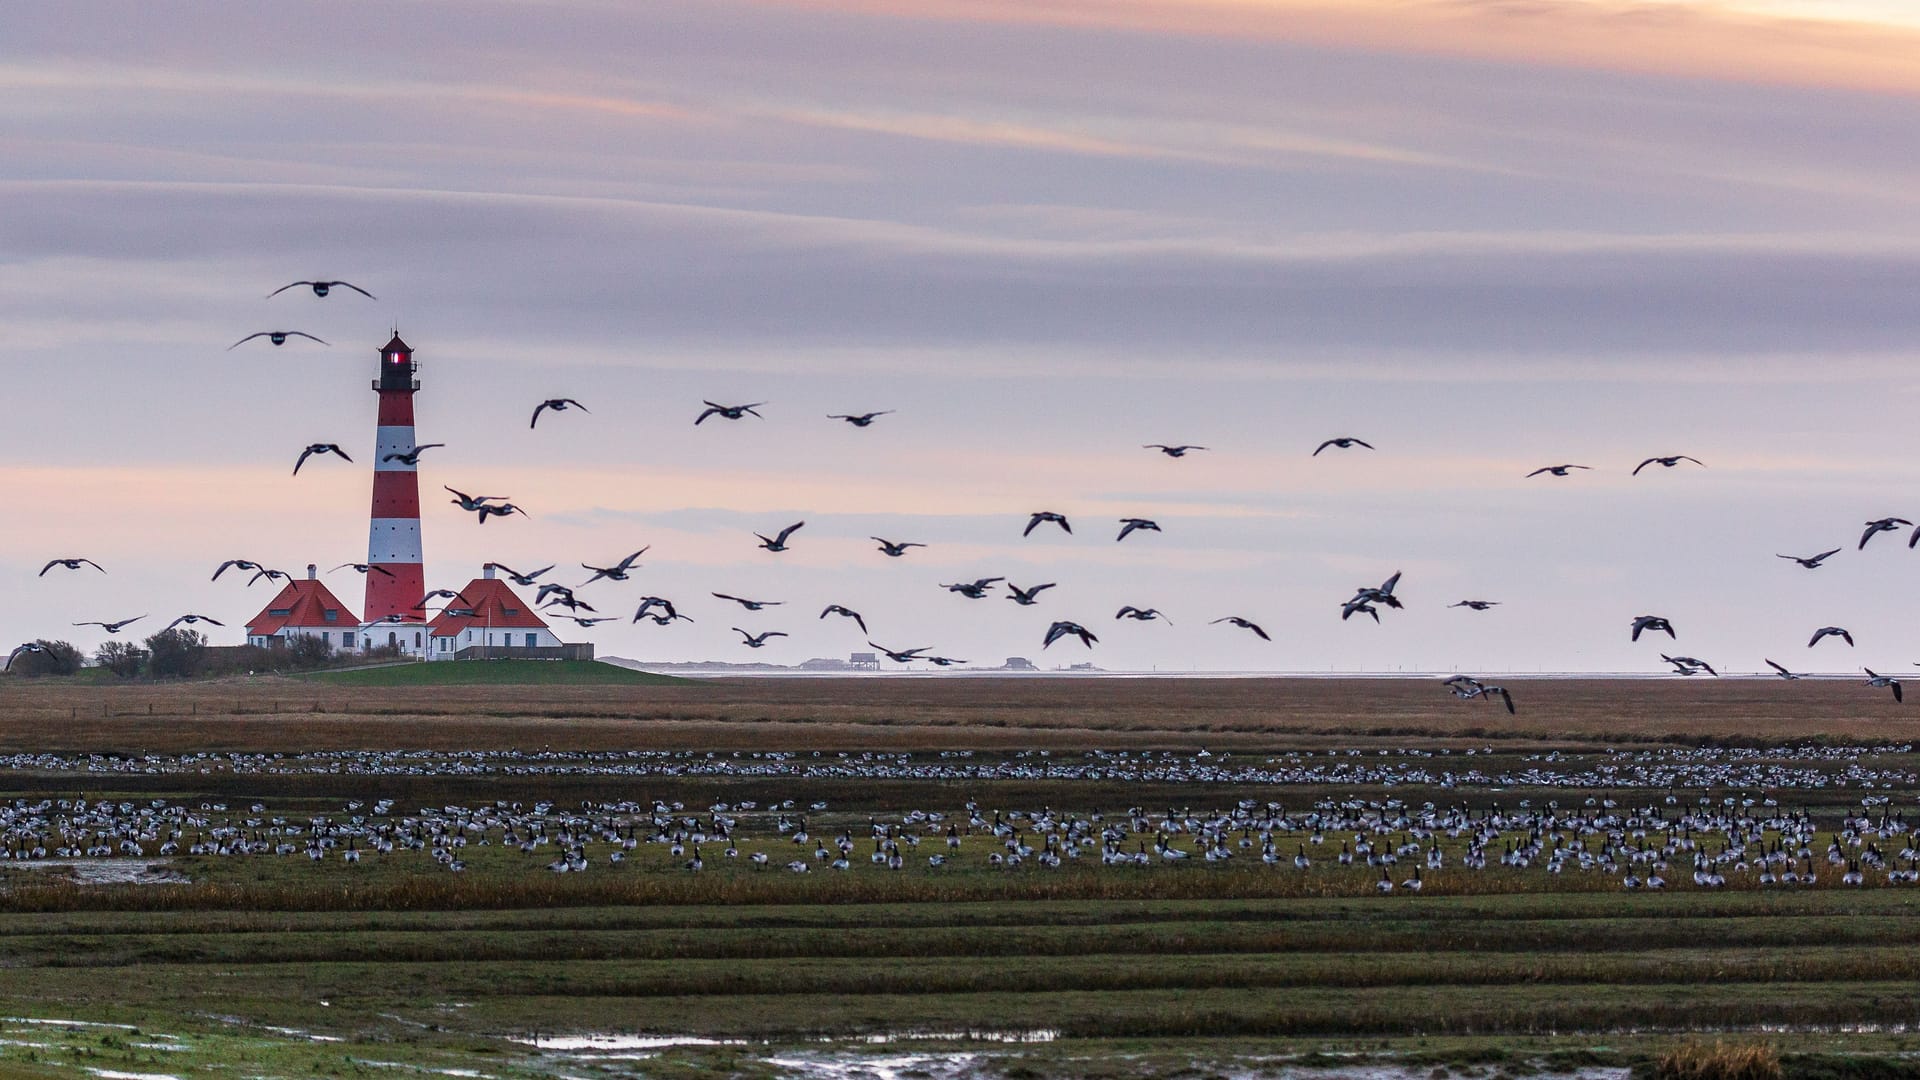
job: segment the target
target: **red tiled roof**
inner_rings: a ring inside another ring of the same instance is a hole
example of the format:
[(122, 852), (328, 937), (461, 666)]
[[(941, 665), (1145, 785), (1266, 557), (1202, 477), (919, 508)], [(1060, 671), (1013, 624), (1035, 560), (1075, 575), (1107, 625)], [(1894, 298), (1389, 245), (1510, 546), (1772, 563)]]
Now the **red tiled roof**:
[(463, 605), (457, 599), (430, 624), (433, 637), (451, 636), (465, 629), (482, 629), (547, 628), (548, 624), (501, 579), (489, 578), (475, 578), (458, 591), (471, 605)]
[[(336, 627), (357, 628), (360, 621), (358, 615), (340, 601), (318, 579), (293, 579), (246, 626), (248, 634), (254, 636), (273, 635), (285, 627), (306, 628)], [(330, 620), (324, 616), (327, 610), (335, 611), (335, 617)]]

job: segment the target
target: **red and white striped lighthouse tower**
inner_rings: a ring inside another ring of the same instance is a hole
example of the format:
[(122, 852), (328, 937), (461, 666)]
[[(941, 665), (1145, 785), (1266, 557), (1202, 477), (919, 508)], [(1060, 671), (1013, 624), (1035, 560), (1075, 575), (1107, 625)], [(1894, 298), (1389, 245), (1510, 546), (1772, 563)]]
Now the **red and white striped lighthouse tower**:
[[(372, 383), (379, 399), (368, 558), (365, 601), (363, 618), (371, 625), (390, 616), (400, 616), (410, 623), (424, 622), (424, 612), (415, 607), (425, 594), (419, 494), (416, 466), (408, 461), (416, 451), (413, 397), (419, 386), (412, 350), (396, 333), (380, 352), (379, 378)], [(370, 625), (367, 635), (373, 645), (385, 644)], [(410, 637), (402, 642), (396, 633), (392, 639), (414, 651)]]

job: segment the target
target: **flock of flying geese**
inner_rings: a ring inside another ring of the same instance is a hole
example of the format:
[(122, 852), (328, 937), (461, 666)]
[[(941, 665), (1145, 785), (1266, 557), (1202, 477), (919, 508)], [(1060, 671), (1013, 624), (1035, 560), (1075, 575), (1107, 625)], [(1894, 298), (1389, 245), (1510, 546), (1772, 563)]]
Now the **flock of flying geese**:
[[(626, 581), (646, 547), (605, 568), (581, 563), (593, 575), (579, 587), (539, 581), (554, 565), (523, 574), (496, 563), (518, 586), (538, 588), (537, 605), (584, 627), (617, 620), (576, 595), (576, 590), (602, 580)], [(1023, 608), (1037, 606), (1041, 593), (1057, 586), (1052, 581), (1023, 588), (1001, 577), (984, 577), (940, 586), (968, 600), (987, 599), (996, 585), (1006, 585), (1005, 597)], [(1362, 614), (1380, 623), (1382, 609), (1403, 609), (1394, 591), (1402, 575), (1398, 571), (1377, 587), (1361, 586), (1341, 606), (1342, 621)], [(484, 524), (492, 517), (526, 516), (525, 510), (504, 496), (472, 495), (443, 484), (453, 503)], [(630, 621), (666, 626), (691, 619), (666, 597), (645, 596)], [(739, 422), (749, 417), (764, 419), (762, 402), (729, 404), (708, 400), (692, 422), (696, 428), (710, 419)], [(1459, 675), (1444, 683), (1457, 697), (1501, 701), (1512, 712), (1513, 696), (1504, 688)], [(1069, 638), (1090, 648), (1100, 640), (1091, 628), (1070, 619), (1052, 620), (1042, 636), (1042, 649)], [(930, 647), (893, 649), (867, 642), (897, 664), (924, 661), (944, 667), (968, 662), (934, 653)], [(273, 291), (269, 297), (304, 286), (321, 299), (340, 288), (373, 299), (373, 293), (349, 281), (316, 279), (292, 282)], [(275, 329), (254, 332), (233, 343), (229, 350), (263, 337), (275, 347), (299, 337), (325, 346), (328, 342), (303, 330)], [(223, 562), (213, 575), (215, 581), (229, 568), (255, 571), (249, 582), (291, 580), (291, 574), (237, 558)], [(544, 413), (591, 412), (576, 398), (557, 397), (540, 401), (531, 412), (529, 429), (536, 429)], [(1021, 534), (1024, 538), (1049, 525), (1072, 535), (1071, 520), (1055, 510), (1031, 512)], [(790, 541), (806, 523), (800, 520), (771, 535), (755, 533), (760, 549), (776, 554), (791, 550)], [(295, 477), (311, 458), (331, 455), (350, 463), (352, 459), (336, 442), (313, 443), (300, 450), (292, 470)], [(1677, 641), (1673, 624), (1663, 616), (1643, 615), (1631, 621), (1631, 639), (1637, 642), (1644, 633), (1663, 633)], [(1688, 454), (1648, 456), (1631, 471), (1636, 476), (1650, 467), (1674, 468), (1685, 462), (1704, 469), (1705, 463)], [(1719, 674), (1710, 664), (1695, 657), (1660, 655), (1679, 675)], [(1905, 518), (1890, 517), (1868, 522), (1857, 546), (1862, 549), (1878, 534), (1915, 526)], [(1115, 621), (1171, 621), (1160, 609), (1129, 604), (1117, 609)], [(1142, 532), (1162, 532), (1160, 523), (1144, 517), (1119, 518), (1116, 542)], [(1371, 443), (1351, 435), (1325, 439), (1311, 453), (1314, 458), (1328, 450), (1375, 449)], [(745, 647), (759, 649), (788, 632), (734, 627)], [(882, 555), (898, 559), (927, 544), (873, 536)], [(1154, 443), (1142, 446), (1174, 460), (1209, 448), (1203, 445)], [(1210, 620), (1249, 632), (1263, 641), (1273, 640), (1262, 626), (1240, 614)], [(827, 417), (863, 429), (894, 410), (831, 414)], [(1902, 680), (1865, 669), (1869, 686), (1889, 689), (1897, 702), (1903, 699)], [(864, 616), (846, 605), (828, 604), (818, 618), (845, 617), (869, 634)], [(1525, 475), (1566, 478), (1590, 465), (1566, 463), (1542, 466)], [(738, 604), (748, 613), (783, 604), (714, 592), (713, 597)], [(1808, 570), (1818, 569), (1841, 548), (1806, 556), (1779, 555)], [(65, 557), (48, 561), (40, 576), (57, 567), (102, 569), (91, 558)], [(1853, 646), (1853, 635), (1842, 626), (1817, 629), (1808, 644), (1811, 648), (1830, 636)], [(430, 443), (385, 457), (415, 466), (426, 451), (446, 444)], [(145, 616), (73, 624), (98, 627), (111, 636)], [(434, 590), (414, 607), (423, 613), (438, 599), (466, 601), (453, 590)], [(1465, 599), (1448, 606), (1483, 612), (1499, 605), (1499, 600)], [(202, 622), (225, 625), (207, 616), (188, 614), (174, 620), (167, 629)], [(348, 562), (333, 570), (350, 569), (362, 574), (386, 572), (377, 566)], [(1803, 676), (1770, 659), (1765, 662), (1782, 678), (1795, 681)], [(41, 650), (31, 642), (14, 649), (6, 664), (23, 654)], [(420, 621), (426, 616), (389, 616), (392, 622)], [(1920, 527), (1915, 527), (1907, 546), (1920, 546)]]

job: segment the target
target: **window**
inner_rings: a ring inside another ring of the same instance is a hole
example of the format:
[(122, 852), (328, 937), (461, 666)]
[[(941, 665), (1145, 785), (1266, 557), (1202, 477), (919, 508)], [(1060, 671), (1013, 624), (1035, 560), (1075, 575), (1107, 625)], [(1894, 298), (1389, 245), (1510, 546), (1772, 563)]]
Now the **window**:
[(268, 615), (271, 617), (285, 617), (291, 614), (291, 608), (283, 608), (273, 609), (269, 608)]
[(350, 631), (341, 633), (341, 643), (344, 648), (352, 649), (353, 644), (354, 634)]
[(414, 646), (417, 651), (422, 645), (422, 634), (416, 630)]
[(323, 615), (326, 622), (336, 622), (338, 618), (339, 609), (325, 609)]
[(516, 608), (507, 607), (503, 608), (504, 616), (516, 616), (520, 614), (520, 610)]
[(538, 637), (537, 633), (530, 633), (525, 634), (525, 640), (526, 647), (531, 648), (537, 647)]

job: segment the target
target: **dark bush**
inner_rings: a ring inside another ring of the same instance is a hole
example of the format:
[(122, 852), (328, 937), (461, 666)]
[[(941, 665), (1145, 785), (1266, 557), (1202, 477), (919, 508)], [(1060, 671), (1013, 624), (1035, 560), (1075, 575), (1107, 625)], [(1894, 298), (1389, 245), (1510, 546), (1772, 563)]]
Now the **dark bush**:
[(151, 674), (158, 678), (187, 678), (201, 673), (207, 667), (207, 643), (204, 635), (191, 629), (176, 628), (162, 631), (148, 638), (145, 643), (150, 656), (148, 667)]
[(11, 673), (26, 677), (55, 676), (68, 676), (77, 673), (82, 666), (83, 658), (78, 649), (66, 641), (40, 639), (34, 643), (40, 646), (40, 651), (21, 654), (12, 664)]
[(95, 662), (120, 678), (133, 678), (140, 674), (148, 658), (146, 650), (130, 642), (111, 640), (102, 644), (95, 654)]

